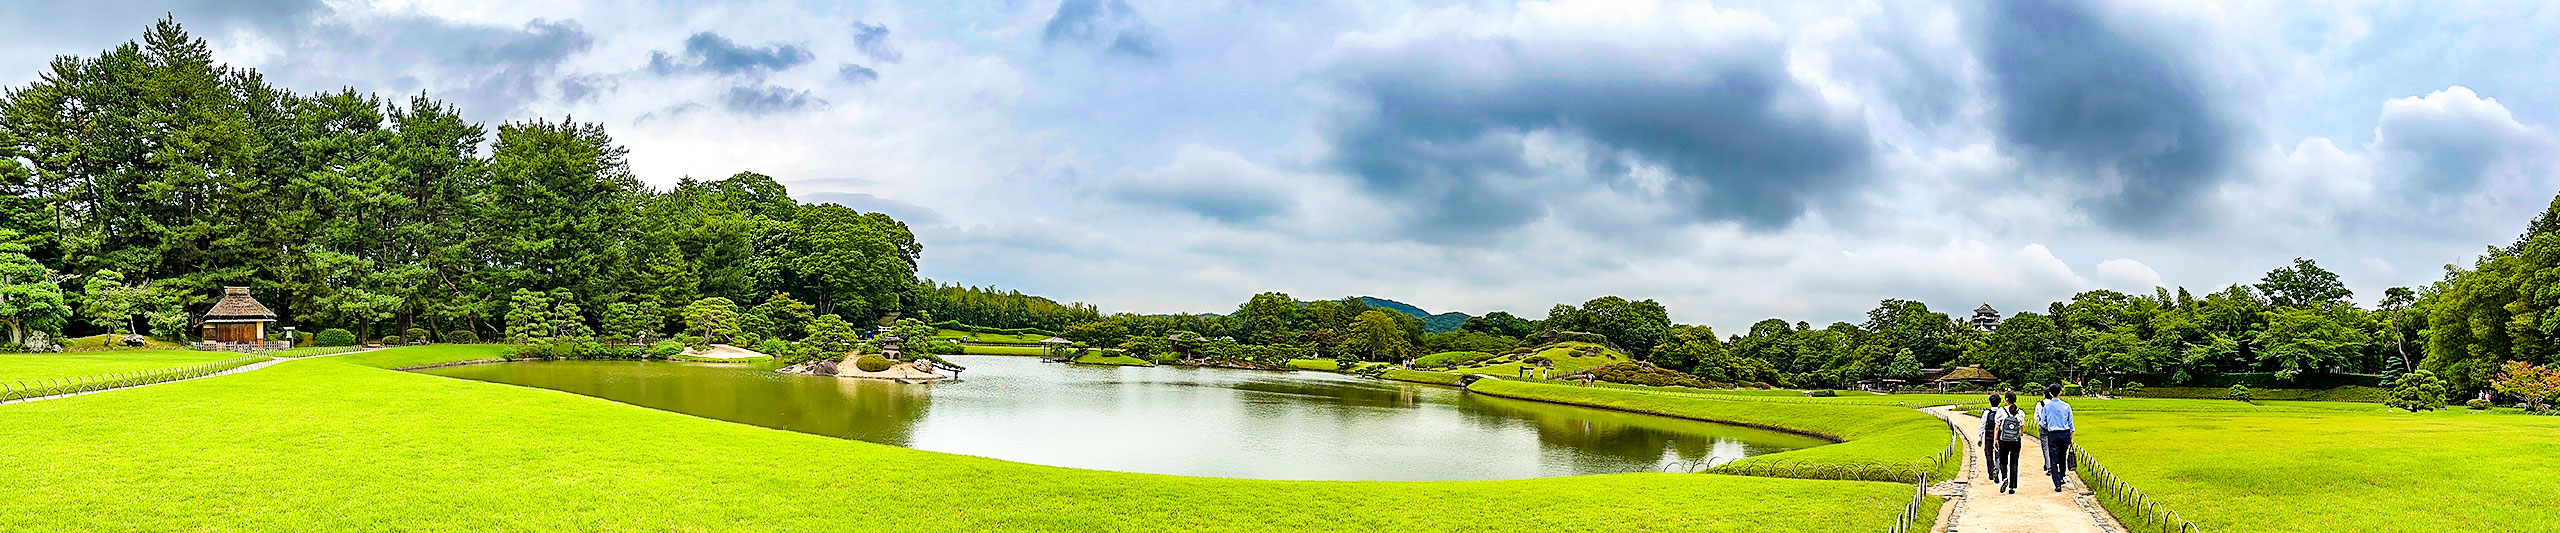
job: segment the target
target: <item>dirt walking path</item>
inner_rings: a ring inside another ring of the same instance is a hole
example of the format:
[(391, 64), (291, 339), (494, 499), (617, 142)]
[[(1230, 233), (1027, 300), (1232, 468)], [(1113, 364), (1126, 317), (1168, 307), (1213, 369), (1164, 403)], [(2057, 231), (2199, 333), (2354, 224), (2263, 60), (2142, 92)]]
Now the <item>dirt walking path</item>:
[(361, 348), (353, 351), (325, 354), (294, 358), (272, 358), (267, 361), (246, 365), (202, 376), (190, 378), (105, 389), (26, 398), (11, 400), (6, 403), (13, 404), (62, 398), (145, 387), (170, 383), (177, 383), (254, 371), (288, 361), (305, 360), (346, 354), (359, 353), (376, 350), (382, 348)]
[(2018, 469), (2019, 477), (2015, 494), (2002, 494), (1985, 472), (1990, 459), (1983, 456), (1980, 418), (1964, 414), (1949, 407), (1937, 407), (1923, 410), (1950, 421), (1968, 436), (1967, 455), (1969, 459), (1960, 478), (1966, 485), (1965, 496), (1957, 504), (1957, 509), (1938, 531), (1955, 532), (2112, 533), (2125, 531), (2092, 500), (2075, 474), (2067, 477), (2064, 491), (2055, 492), (2049, 477), (2043, 474), (2042, 445), (2032, 436), (2022, 440)]

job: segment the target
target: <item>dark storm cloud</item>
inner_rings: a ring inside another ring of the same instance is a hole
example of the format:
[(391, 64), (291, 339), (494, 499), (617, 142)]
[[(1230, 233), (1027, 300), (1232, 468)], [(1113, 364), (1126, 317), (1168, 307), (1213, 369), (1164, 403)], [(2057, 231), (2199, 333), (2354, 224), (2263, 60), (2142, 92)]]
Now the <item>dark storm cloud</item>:
[(2119, 229), (2159, 232), (2185, 215), (2198, 194), (2222, 180), (2234, 157), (2238, 128), (2194, 77), (2197, 65), (2179, 54), (2144, 44), (2171, 41), (2169, 35), (2146, 41), (2103, 19), (2088, 6), (2068, 0), (1998, 0), (1990, 2), (1976, 24), (1996, 108), (1995, 121), (2001, 141), (2034, 161), (2048, 175), (2114, 188), (2111, 195), (2088, 200), (2098, 221)]
[(838, 70), (840, 77), (849, 82), (857, 84), (866, 84), (876, 80), (880, 77), (875, 70), (861, 65), (848, 63), (840, 66)]
[(874, 61), (885, 63), (894, 63), (902, 60), (902, 54), (887, 41), (890, 31), (885, 25), (873, 24), (858, 21), (854, 22), (856, 44), (859, 50)]
[[(1332, 117), (1331, 140), (1336, 164), (1387, 201), (1412, 203), (1416, 234), (1447, 239), (1509, 228), (1548, 214), (1551, 196), (1606, 185), (1661, 204), (1690, 221), (1732, 221), (1757, 230), (1786, 226), (1828, 195), (1855, 193), (1871, 157), (1869, 135), (1852, 114), (1827, 113), (1819, 96), (1788, 74), (1783, 43), (1775, 36), (1710, 43), (1685, 34), (1643, 36), (1621, 42), (1597, 35), (1556, 39), (1441, 32), (1421, 38), (1340, 48), (1326, 73), (1350, 103)], [(1533, 169), (1526, 137), (1543, 131), (1584, 143), (1589, 181), (1556, 184), (1547, 169)], [(1659, 169), (1670, 175), (1667, 183), (1645, 184), (1630, 172), (1630, 163)]]
[(1044, 26), (1043, 41), (1045, 45), (1073, 44), (1099, 47), (1112, 54), (1137, 58), (1158, 58), (1161, 54), (1155, 29), (1133, 8), (1123, 0), (1066, 0), (1061, 2), (1052, 17)]
[(658, 50), (650, 52), (649, 71), (661, 75), (702, 72), (718, 75), (737, 75), (760, 76), (767, 73), (788, 69), (811, 61), (815, 56), (802, 46), (787, 43), (761, 47), (740, 45), (730, 39), (711, 32), (700, 32), (687, 38), (681, 55)]
[(764, 85), (731, 87), (719, 97), (723, 108), (736, 113), (758, 116), (822, 109), (828, 106), (828, 102), (813, 96), (806, 90), (794, 90), (777, 86)]

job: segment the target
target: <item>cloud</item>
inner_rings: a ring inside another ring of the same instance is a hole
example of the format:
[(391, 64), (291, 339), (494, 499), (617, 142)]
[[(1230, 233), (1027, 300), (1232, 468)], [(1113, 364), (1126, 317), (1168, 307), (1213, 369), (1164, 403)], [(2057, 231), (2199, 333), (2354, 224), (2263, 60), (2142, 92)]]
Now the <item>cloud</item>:
[(945, 223), (944, 217), (934, 209), (864, 193), (827, 192), (801, 194), (794, 197), (800, 202), (813, 204), (822, 203), (833, 203), (863, 212), (878, 212), (912, 225), (932, 225)]
[(648, 71), (663, 76), (687, 73), (708, 73), (721, 76), (736, 75), (759, 77), (769, 73), (789, 69), (810, 61), (815, 57), (810, 51), (796, 44), (778, 44), (762, 47), (740, 45), (726, 37), (707, 31), (694, 34), (685, 40), (684, 51), (679, 55), (661, 51), (651, 51)]
[(855, 31), (855, 41), (857, 49), (873, 60), (882, 63), (895, 63), (902, 59), (903, 55), (887, 41), (890, 31), (885, 25), (867, 23), (856, 20), (853, 24)]
[[(1436, 239), (1500, 230), (1546, 215), (1543, 197), (1604, 186), (1650, 202), (1686, 221), (1729, 221), (1764, 230), (1788, 225), (1826, 196), (1856, 190), (1871, 157), (1869, 136), (1853, 110), (1841, 109), (1790, 75), (1784, 36), (1774, 24), (1756, 14), (1653, 3), (1524, 3), (1514, 15), (1482, 14), (1459, 7), (1413, 16), (1378, 32), (1349, 34), (1337, 40), (1320, 72), (1341, 97), (1326, 132), (1334, 163), (1381, 196), (1411, 203), (1417, 236)], [(1585, 170), (1586, 176), (1557, 176), (1550, 161)]]
[(2553, 172), (2553, 156), (2560, 156), (2560, 145), (2548, 131), (2521, 123), (2497, 99), (2480, 97), (2468, 88), (2457, 85), (2419, 97), (2394, 98), (2384, 103), (2375, 133), (2375, 151), (2387, 158), (2405, 192), (2429, 196), (2450, 196), (2471, 193), (2498, 181), (2526, 181), (2525, 185), (2537, 185)]
[(732, 112), (755, 116), (760, 116), (822, 109), (830, 105), (827, 101), (813, 96), (806, 90), (795, 90), (773, 85), (734, 86), (720, 95), (722, 107)]
[(2117, 258), (2100, 262), (2096, 267), (2097, 281), (2098, 285), (2122, 292), (2135, 293), (2143, 293), (2164, 285), (2160, 275), (2149, 266), (2131, 258)]
[(1153, 59), (1162, 56), (1156, 30), (1132, 7), (1123, 0), (1063, 0), (1043, 27), (1042, 36), (1045, 45), (1071, 44), (1100, 47), (1110, 54), (1145, 59)]
[(1250, 224), (1288, 215), (1298, 205), (1288, 186), (1291, 177), (1228, 152), (1197, 145), (1187, 145), (1177, 149), (1172, 161), (1161, 167), (1118, 177), (1106, 186), (1106, 195), (1125, 202), (1173, 208), (1229, 224)]
[(598, 40), (574, 20), (535, 19), (513, 26), (468, 23), (413, 14), (397, 14), (390, 16), (335, 19), (277, 37), (275, 57), (258, 65), (262, 72), (278, 73), (276, 83), (297, 89), (320, 87), (352, 87), (396, 95), (426, 91), (433, 97), (455, 103), (473, 120), (509, 119), (549, 98), (555, 90), (563, 100), (588, 97), (600, 85), (567, 81), (566, 64), (595, 47)]
[(847, 63), (840, 66), (838, 70), (839, 77), (854, 84), (865, 84), (878, 80), (879, 76), (876, 70), (856, 64)]
[(2158, 232), (2192, 219), (2189, 209), (2197, 194), (2220, 182), (2232, 160), (2240, 129), (2197, 77), (2198, 65), (2157, 44), (2177, 37), (2137, 35), (2076, 0), (1995, 0), (1988, 3), (1975, 23), (1996, 109), (1993, 125), (2003, 143), (2044, 166), (2042, 174), (2070, 180), (2082, 191), (2095, 191), (2085, 200), (2100, 222), (2125, 231)]

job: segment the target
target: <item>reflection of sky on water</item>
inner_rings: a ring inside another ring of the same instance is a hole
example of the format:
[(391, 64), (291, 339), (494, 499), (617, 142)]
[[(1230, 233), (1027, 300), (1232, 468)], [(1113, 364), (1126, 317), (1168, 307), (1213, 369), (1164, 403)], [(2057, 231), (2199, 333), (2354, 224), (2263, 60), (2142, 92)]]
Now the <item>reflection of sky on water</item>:
[(435, 374), (548, 388), (706, 417), (922, 449), (1058, 466), (1184, 475), (1274, 479), (1394, 480), (1506, 479), (1662, 469), (1662, 465), (1724, 460), (1821, 444), (1817, 439), (1753, 429), (1473, 395), (1459, 389), (1312, 372), (1289, 373), (1171, 367), (1082, 367), (1042, 363), (1029, 357), (962, 356), (966, 380), (925, 385), (780, 374), (736, 366), (587, 361), (494, 364), (434, 369)]

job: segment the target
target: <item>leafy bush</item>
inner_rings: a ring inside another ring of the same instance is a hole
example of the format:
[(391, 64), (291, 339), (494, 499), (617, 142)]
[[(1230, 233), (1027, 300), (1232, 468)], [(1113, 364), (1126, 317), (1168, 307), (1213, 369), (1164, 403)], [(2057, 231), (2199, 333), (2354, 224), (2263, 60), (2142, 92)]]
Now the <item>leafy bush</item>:
[(1521, 362), (1532, 365), (1539, 365), (1551, 363), (1551, 359), (1544, 355), (1536, 355), (1523, 359)]
[(2082, 394), (2082, 388), (2079, 384), (2066, 383), (2061, 386), (2061, 394), (2064, 396), (2078, 396)]
[(318, 333), (313, 339), (312, 344), (319, 346), (355, 346), (358, 341), (354, 334), (345, 329), (331, 328)]
[(2139, 382), (2130, 382), (2121, 388), (2121, 391), (2126, 392), (2138, 393), (2145, 390), (2145, 385)]
[(2254, 402), (2254, 396), (2253, 392), (2246, 384), (2234, 384), (2229, 387), (2228, 392), (2229, 399), (2245, 402)]
[(858, 357), (854, 362), (855, 367), (866, 372), (879, 372), (886, 371), (893, 367), (894, 363), (888, 359), (876, 354), (865, 354)]
[(1807, 395), (1811, 397), (1836, 397), (1839, 395), (1834, 391), (1826, 389), (1809, 391)]
[(315, 335), (307, 331), (298, 331), (293, 333), (292, 338), (292, 342), (297, 346), (312, 346), (317, 345), (315, 342)]
[(957, 355), (964, 352), (964, 348), (959, 342), (947, 340), (941, 341), (928, 341), (919, 343), (913, 351), (925, 355)]
[(684, 347), (682, 343), (672, 340), (663, 340), (647, 348), (647, 353), (656, 358), (668, 358), (679, 354), (683, 351)]
[(379, 343), (388, 346), (398, 346), (404, 344), (405, 340), (402, 336), (387, 336), (379, 340)]
[(961, 323), (955, 320), (947, 320), (929, 324), (935, 328), (955, 330), (974, 333), (1001, 335), (1030, 335), (1057, 336), (1056, 332), (1034, 328), (998, 328), (974, 326)]
[(1420, 358), (1415, 361), (1415, 367), (1465, 366), (1478, 361), (1495, 357), (1495, 354), (1478, 351), (1454, 351), (1431, 354)]
[(788, 352), (792, 344), (781, 339), (765, 339), (753, 347), (755, 351), (771, 356), (780, 356)]
[(441, 342), (449, 344), (474, 344), (480, 342), (479, 337), (474, 332), (467, 330), (455, 330), (444, 333)]
[(431, 342), (433, 339), (433, 333), (423, 328), (408, 328), (402, 332), (402, 337), (414, 341), (427, 341)]
[(2493, 405), (2491, 401), (2480, 399), (2474, 399), (2465, 403), (2469, 408), (2475, 410), (2485, 410), (2490, 409)]

